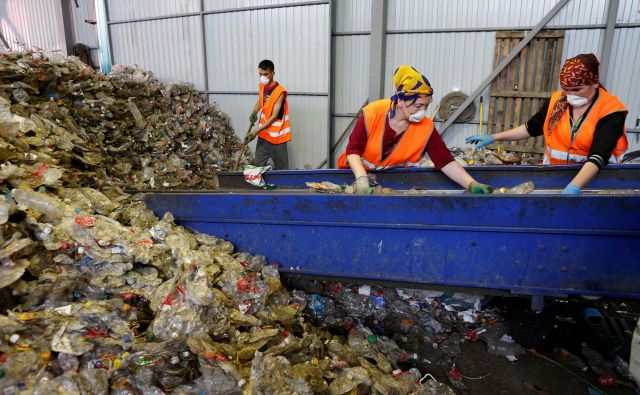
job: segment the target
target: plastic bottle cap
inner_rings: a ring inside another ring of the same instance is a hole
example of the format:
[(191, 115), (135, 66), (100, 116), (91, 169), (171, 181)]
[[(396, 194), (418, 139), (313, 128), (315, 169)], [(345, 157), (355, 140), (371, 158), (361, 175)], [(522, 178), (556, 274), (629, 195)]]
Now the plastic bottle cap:
[(10, 342), (15, 344), (16, 343), (19, 341), (20, 337), (20, 335), (18, 334), (12, 334), (9, 339)]
[(376, 344), (377, 342), (377, 336), (375, 335), (370, 335), (366, 337), (369, 344)]

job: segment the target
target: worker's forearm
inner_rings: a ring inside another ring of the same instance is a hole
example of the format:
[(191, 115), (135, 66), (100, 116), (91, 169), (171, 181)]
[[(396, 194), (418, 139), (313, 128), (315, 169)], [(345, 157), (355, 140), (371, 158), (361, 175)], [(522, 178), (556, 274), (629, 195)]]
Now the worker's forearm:
[(525, 139), (531, 137), (527, 130), (525, 125), (521, 125), (517, 127), (509, 130), (494, 134), (494, 141), (515, 141)]
[(258, 130), (259, 131), (265, 130), (267, 128), (274, 122), (278, 119), (276, 114), (276, 116), (273, 116), (267, 119), (265, 123), (261, 124)]
[(598, 166), (590, 162), (586, 162), (578, 173), (573, 179), (571, 183), (582, 189), (584, 187), (598, 174), (599, 170)]
[(260, 109), (259, 101), (257, 101), (252, 110), (252, 113), (257, 113)]
[(442, 167), (441, 171), (446, 175), (453, 181), (460, 185), (465, 189), (467, 189), (470, 183), (474, 180), (466, 171), (457, 161), (453, 161)]
[(355, 154), (351, 154), (347, 156), (347, 160), (354, 175), (356, 179), (359, 177), (368, 175), (367, 174), (366, 169), (365, 169), (361, 159), (360, 155)]

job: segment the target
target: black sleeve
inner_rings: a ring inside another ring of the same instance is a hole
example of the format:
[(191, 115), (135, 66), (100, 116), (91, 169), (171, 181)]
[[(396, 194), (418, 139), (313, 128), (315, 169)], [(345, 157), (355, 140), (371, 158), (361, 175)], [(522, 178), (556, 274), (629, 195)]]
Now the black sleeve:
[(596, 126), (590, 151), (587, 161), (593, 163), (601, 168), (607, 164), (619, 138), (623, 135), (624, 125), (626, 117), (626, 112), (616, 112), (606, 116), (599, 120)]
[(543, 103), (538, 112), (530, 118), (528, 122), (525, 125), (528, 132), (530, 136), (535, 137), (543, 135), (543, 128), (546, 117), (549, 107), (550, 103), (550, 99), (546, 99)]

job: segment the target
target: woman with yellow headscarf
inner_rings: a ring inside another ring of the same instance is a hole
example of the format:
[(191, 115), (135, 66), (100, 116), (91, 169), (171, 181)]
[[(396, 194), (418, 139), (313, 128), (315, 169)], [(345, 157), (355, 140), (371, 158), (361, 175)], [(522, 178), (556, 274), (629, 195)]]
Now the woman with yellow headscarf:
[(371, 189), (367, 171), (403, 167), (417, 167), (427, 153), (436, 166), (452, 180), (473, 193), (491, 193), (491, 188), (474, 180), (454, 159), (435, 128), (432, 120), (425, 115), (426, 110), (432, 99), (433, 90), (427, 78), (412, 67), (404, 65), (398, 68), (394, 74), (395, 93), (391, 98), (375, 101), (363, 108), (363, 113), (358, 120), (350, 136), (346, 150), (338, 160), (338, 168), (351, 168), (356, 179), (355, 186), (355, 193), (368, 193)]

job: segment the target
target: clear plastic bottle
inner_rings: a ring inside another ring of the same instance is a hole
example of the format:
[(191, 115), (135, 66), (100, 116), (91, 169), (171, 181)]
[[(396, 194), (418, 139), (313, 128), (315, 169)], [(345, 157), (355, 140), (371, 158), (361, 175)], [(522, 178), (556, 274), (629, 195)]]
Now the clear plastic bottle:
[(49, 101), (44, 104), (44, 109), (47, 110), (54, 112), (58, 110), (59, 108), (56, 102), (55, 94), (50, 94), (49, 97)]
[(369, 296), (365, 295), (357, 294), (347, 290), (340, 295), (337, 299), (337, 306), (344, 315), (352, 316), (356, 318), (363, 319), (372, 315), (375, 309), (375, 303)]
[(58, 356), (58, 362), (61, 369), (66, 372), (71, 371), (77, 371), (79, 367), (79, 362), (78, 358), (74, 355), (65, 353), (60, 353)]
[(639, 319), (632, 338), (631, 351), (629, 367), (629, 371), (634, 378), (640, 387), (640, 319)]
[(63, 172), (60, 168), (50, 167), (43, 171), (41, 175), (38, 177), (40, 182), (45, 185), (50, 186), (54, 184), (63, 176)]
[(67, 206), (57, 198), (48, 195), (44, 193), (36, 192), (32, 190), (24, 189), (12, 189), (12, 194), (17, 203), (25, 206), (30, 209), (43, 214), (49, 219), (55, 220), (56, 219), (60, 219), (65, 213)]
[(527, 182), (519, 184), (512, 188), (509, 188), (507, 193), (514, 194), (527, 194), (534, 190), (534, 184), (531, 180)]
[(21, 103), (28, 103), (30, 97), (28, 93), (23, 89), (21, 88), (16, 88), (18, 89), (14, 89), (12, 93), (13, 95), (14, 100)]
[(15, 208), (15, 204), (11, 196), (3, 194), (4, 198), (0, 197), (0, 225), (5, 224), (8, 220), (9, 216), (14, 212)]
[(320, 317), (324, 316), (325, 312), (325, 300), (322, 296), (315, 294), (311, 294), (313, 295), (309, 295), (308, 306), (307, 306), (315, 316)]

